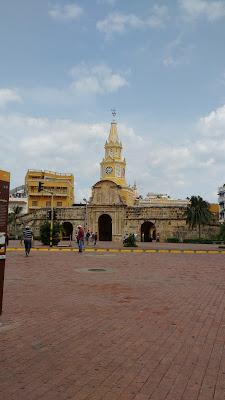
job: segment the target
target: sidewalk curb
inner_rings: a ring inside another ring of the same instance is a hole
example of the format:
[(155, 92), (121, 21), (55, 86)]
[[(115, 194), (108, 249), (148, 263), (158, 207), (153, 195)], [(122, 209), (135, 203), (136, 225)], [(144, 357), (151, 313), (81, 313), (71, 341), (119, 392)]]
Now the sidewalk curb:
[[(88, 248), (83, 252), (90, 252), (101, 253), (105, 252), (114, 253), (133, 253), (137, 254), (148, 253), (157, 253), (164, 254), (162, 253), (171, 254), (212, 254), (210, 255), (217, 254), (225, 254), (225, 250), (199, 250), (177, 249), (122, 249), (117, 249), (93, 248)], [(49, 252), (78, 252), (78, 249), (74, 248), (32, 248), (32, 251)], [(14, 252), (19, 251), (17, 252), (24, 251), (24, 249), (22, 248), (17, 248), (10, 247), (6, 250), (10, 252)]]

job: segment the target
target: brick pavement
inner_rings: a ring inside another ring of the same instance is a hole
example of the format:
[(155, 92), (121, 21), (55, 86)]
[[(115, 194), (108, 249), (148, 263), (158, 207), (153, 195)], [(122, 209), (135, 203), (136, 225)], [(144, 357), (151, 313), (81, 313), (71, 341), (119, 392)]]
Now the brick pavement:
[[(221, 254), (155, 254), (89, 253), (33, 252), (27, 259), (22, 252), (11, 252), (7, 258), (3, 314), (0, 318), (0, 378), (1, 400), (64, 400), (68, 399), (81, 400), (225, 400), (225, 257)], [(105, 271), (88, 271), (97, 268)]]
[[(176, 243), (158, 242), (155, 241), (151, 242), (138, 242), (138, 249), (173, 249), (188, 250), (186, 249), (195, 250), (220, 250), (218, 244), (198, 244)], [(97, 242), (96, 248), (107, 248), (116, 249), (123, 248), (122, 242), (108, 242), (110, 241), (105, 242), (101, 241), (102, 242)], [(9, 248), (23, 248), (19, 240), (9, 240)], [(48, 246), (43, 246), (41, 242), (35, 240), (33, 246), (39, 248), (45, 248)], [(60, 242), (60, 246), (64, 245), (68, 247), (69, 243), (68, 241), (63, 241), (65, 242)], [(72, 243), (72, 248), (78, 248), (74, 240)], [(87, 248), (93, 249), (93, 245), (91, 243)]]

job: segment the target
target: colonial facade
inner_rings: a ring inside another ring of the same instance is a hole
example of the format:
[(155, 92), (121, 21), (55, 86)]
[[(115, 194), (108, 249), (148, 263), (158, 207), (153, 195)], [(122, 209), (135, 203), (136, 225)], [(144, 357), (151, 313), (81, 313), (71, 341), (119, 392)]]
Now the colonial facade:
[[(26, 190), (28, 198), (28, 212), (31, 212), (37, 209), (48, 207), (51, 207), (51, 193), (54, 193), (53, 202), (53, 207), (70, 207), (74, 202), (74, 176), (71, 174), (59, 173), (51, 171), (33, 170), (28, 170), (25, 178), (25, 182)], [(42, 185), (42, 189), (39, 193), (38, 189), (39, 181)]]
[[(114, 120), (111, 124), (109, 135), (105, 145), (105, 153), (100, 165), (100, 180), (93, 185), (91, 198), (84, 204), (78, 204), (71, 207), (62, 208), (64, 207), (57, 208), (57, 219), (62, 225), (65, 237), (69, 236), (75, 238), (75, 233), (78, 225), (80, 224), (91, 231), (97, 232), (99, 241), (121, 241), (125, 234), (133, 233), (137, 235), (137, 239), (141, 241), (150, 241), (157, 238), (161, 241), (165, 240), (170, 237), (176, 237), (181, 240), (185, 238), (197, 237), (197, 232), (189, 230), (186, 224), (186, 218), (185, 214), (188, 202), (187, 200), (172, 199), (166, 195), (150, 193), (145, 199), (137, 195), (136, 186), (130, 187), (126, 181), (126, 162), (122, 155), (122, 145), (119, 139), (117, 129), (117, 124)], [(25, 224), (29, 223), (32, 227), (35, 236), (39, 236), (39, 230), (40, 226), (46, 219), (48, 207), (34, 211), (20, 218), (21, 229)], [(214, 236), (218, 229), (217, 223), (203, 228), (203, 235), (209, 238)]]

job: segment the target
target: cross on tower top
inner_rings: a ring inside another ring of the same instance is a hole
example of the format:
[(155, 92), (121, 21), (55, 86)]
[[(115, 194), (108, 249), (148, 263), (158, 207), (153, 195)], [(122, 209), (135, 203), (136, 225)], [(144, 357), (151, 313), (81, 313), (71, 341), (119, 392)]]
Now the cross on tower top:
[(116, 114), (116, 109), (111, 109), (112, 114), (113, 118), (113, 121), (114, 123), (115, 119), (117, 112)]

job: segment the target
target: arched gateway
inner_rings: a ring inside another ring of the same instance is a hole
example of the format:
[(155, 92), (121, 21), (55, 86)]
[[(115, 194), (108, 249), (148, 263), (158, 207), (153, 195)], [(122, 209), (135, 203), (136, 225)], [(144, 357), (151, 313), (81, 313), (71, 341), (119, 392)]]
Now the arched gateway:
[(63, 240), (70, 240), (72, 239), (73, 231), (73, 226), (70, 222), (66, 221), (64, 223), (63, 221), (62, 228), (63, 228), (62, 232), (63, 236)]
[(141, 226), (141, 241), (144, 242), (151, 242), (151, 241), (156, 239), (156, 230), (155, 226), (152, 222), (148, 221), (145, 221)]
[(112, 218), (107, 214), (103, 214), (99, 217), (98, 221), (99, 239), (99, 241), (112, 241)]

